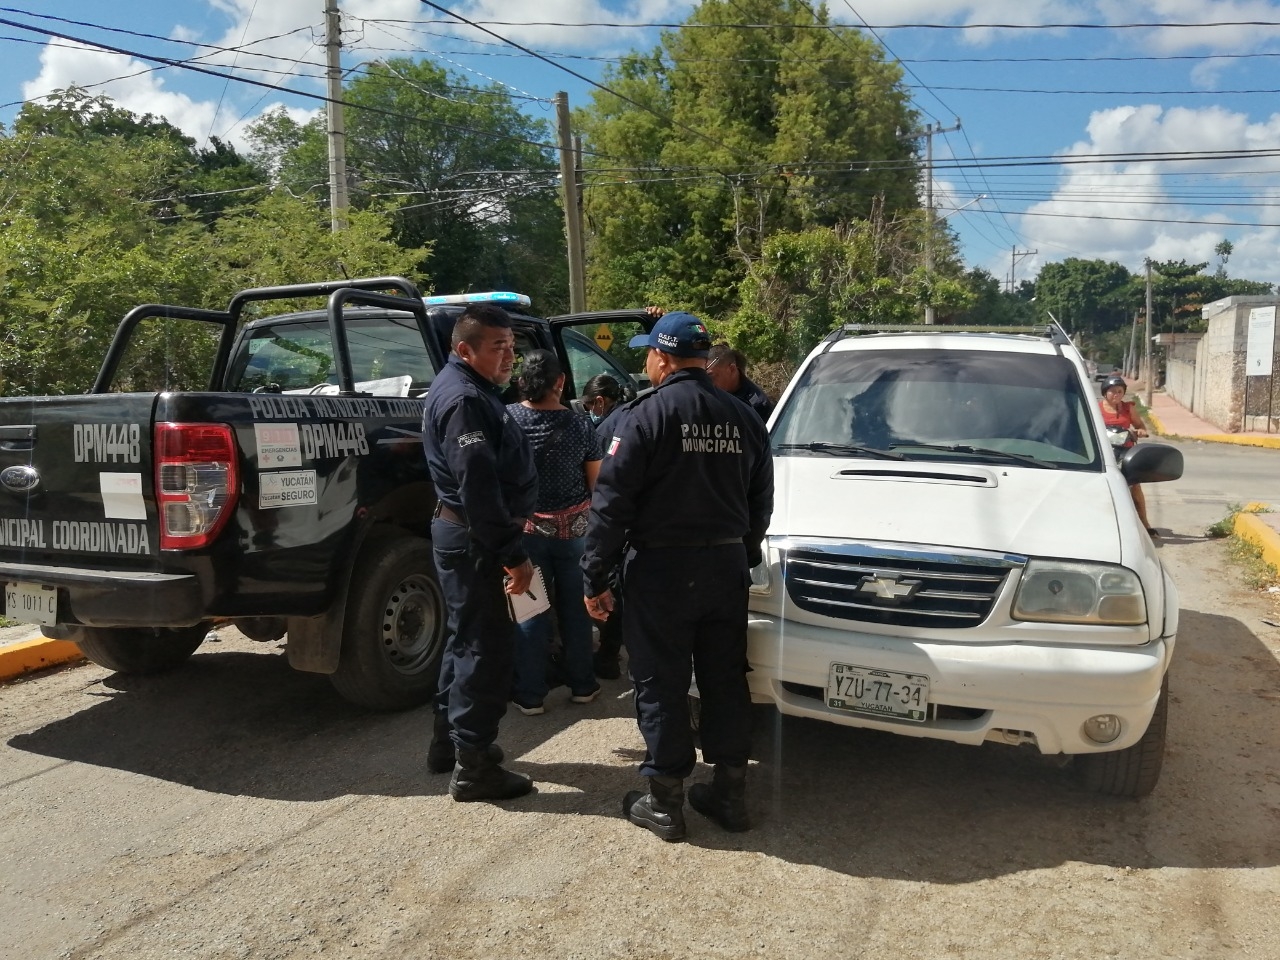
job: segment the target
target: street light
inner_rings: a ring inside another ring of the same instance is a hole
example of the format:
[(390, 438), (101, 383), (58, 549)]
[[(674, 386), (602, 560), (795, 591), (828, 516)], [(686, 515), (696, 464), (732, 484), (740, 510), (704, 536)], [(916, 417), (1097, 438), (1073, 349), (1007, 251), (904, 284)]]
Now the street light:
[(988, 198), (987, 194), (981, 194), (962, 205), (934, 218), (939, 221), (943, 220), (952, 215), (959, 212), (976, 203)]

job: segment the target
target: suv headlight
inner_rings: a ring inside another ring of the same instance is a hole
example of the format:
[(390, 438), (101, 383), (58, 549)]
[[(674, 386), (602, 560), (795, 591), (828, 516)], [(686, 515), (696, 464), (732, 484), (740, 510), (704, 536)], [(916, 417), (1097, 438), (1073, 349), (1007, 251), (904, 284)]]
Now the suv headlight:
[(1024, 569), (1013, 606), (1012, 617), (1023, 621), (1117, 625), (1135, 625), (1146, 622), (1146, 603), (1141, 581), (1132, 570), (1115, 565), (1032, 559)]

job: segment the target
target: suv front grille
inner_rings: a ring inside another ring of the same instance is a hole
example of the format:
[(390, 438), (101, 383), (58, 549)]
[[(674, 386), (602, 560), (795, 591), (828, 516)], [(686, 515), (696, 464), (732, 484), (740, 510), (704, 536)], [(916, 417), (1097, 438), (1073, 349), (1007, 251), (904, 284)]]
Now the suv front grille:
[(893, 551), (877, 552), (872, 549), (824, 549), (793, 546), (783, 550), (782, 565), (788, 597), (802, 609), (825, 616), (888, 625), (933, 628), (963, 628), (977, 626), (990, 614), (994, 601), (1010, 570), (1019, 565), (1014, 559), (953, 558), (940, 559)]

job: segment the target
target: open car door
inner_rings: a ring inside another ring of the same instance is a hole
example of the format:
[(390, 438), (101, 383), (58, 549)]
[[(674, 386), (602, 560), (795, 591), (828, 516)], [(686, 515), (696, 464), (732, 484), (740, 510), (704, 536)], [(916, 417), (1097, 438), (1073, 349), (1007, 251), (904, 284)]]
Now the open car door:
[(574, 397), (576, 407), (586, 381), (599, 374), (607, 374), (615, 378), (622, 387), (625, 400), (633, 399), (638, 393), (650, 387), (644, 368), (647, 352), (644, 348), (631, 348), (628, 343), (635, 336), (647, 333), (656, 321), (642, 309), (631, 309), (574, 314), (554, 317), (549, 320), (556, 349), (566, 371), (566, 395)]

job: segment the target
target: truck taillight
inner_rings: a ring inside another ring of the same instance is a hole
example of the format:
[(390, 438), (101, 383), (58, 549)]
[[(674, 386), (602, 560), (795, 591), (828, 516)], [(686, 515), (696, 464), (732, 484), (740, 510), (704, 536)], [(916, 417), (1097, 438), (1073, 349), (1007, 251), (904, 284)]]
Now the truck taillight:
[(233, 511), (238, 492), (238, 457), (232, 427), (223, 424), (156, 423), (154, 437), (156, 488), (159, 512), (161, 549), (192, 549), (205, 546), (214, 540)]

